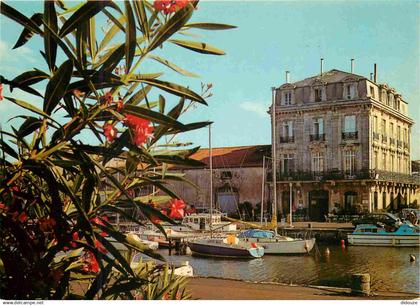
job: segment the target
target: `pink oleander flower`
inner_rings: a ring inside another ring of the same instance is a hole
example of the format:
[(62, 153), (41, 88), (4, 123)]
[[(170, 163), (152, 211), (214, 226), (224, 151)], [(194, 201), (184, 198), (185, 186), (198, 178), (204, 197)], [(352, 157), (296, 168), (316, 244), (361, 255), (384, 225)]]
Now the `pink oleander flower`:
[(166, 14), (174, 13), (175, 12), (183, 8), (189, 4), (190, 0), (155, 0), (153, 5), (154, 5), (155, 10), (162, 11)]
[(170, 208), (169, 206), (170, 211), (169, 216), (171, 218), (178, 219), (182, 219), (184, 216), (185, 212), (184, 210), (186, 206), (183, 200), (181, 199), (171, 199), (170, 204)]
[(3, 84), (0, 84), (0, 101), (2, 101), (4, 99), (2, 93), (3, 95)]
[(106, 138), (109, 142), (113, 142), (114, 140), (117, 136), (118, 132), (116, 128), (111, 124), (107, 123), (103, 126), (104, 134)]
[(146, 120), (130, 114), (128, 114), (125, 119), (124, 121), (126, 125), (128, 125), (131, 129), (133, 133), (133, 138), (135, 145), (139, 146), (140, 145), (144, 144), (149, 138), (153, 137), (153, 130), (154, 130), (152, 126), (150, 126), (150, 121)]

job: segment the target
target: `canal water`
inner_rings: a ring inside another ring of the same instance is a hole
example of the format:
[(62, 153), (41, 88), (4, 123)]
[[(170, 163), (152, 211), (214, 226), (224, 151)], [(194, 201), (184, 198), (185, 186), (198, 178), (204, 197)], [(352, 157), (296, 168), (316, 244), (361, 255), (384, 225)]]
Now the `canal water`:
[[(364, 247), (359, 246), (353, 247), (328, 246), (330, 254), (326, 255), (326, 246), (319, 246), (317, 251), (313, 251), (311, 255), (301, 256), (279, 256), (267, 255), (260, 259), (242, 260), (214, 258), (191, 256), (179, 256), (175, 255), (168, 257), (168, 250), (159, 250), (170, 262), (189, 261), (194, 269), (194, 274), (200, 276), (209, 276), (263, 282), (270, 282), (319, 285), (341, 287), (349, 287), (352, 273), (369, 273), (371, 277), (371, 289), (379, 291), (401, 291), (418, 293), (420, 289), (420, 264), (419, 248)], [(415, 262), (410, 262), (410, 254), (414, 254), (417, 258)]]

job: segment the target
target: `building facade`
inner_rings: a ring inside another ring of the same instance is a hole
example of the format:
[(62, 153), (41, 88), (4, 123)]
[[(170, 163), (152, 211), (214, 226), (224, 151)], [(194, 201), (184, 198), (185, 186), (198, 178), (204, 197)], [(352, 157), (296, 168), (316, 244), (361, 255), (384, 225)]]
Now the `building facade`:
[[(324, 220), (326, 215), (333, 212), (351, 214), (363, 211), (394, 210), (418, 203), (420, 179), (416, 176), (411, 175), (410, 147), (411, 129), (414, 123), (408, 116), (408, 107), (402, 96), (393, 89), (384, 84), (378, 84), (362, 76), (337, 70), (333, 70), (293, 83), (286, 83), (274, 89), (275, 110), (276, 154), (278, 171), (277, 182), (278, 212), (282, 215), (289, 213), (289, 203), (292, 196), (292, 210), (299, 210), (311, 220)], [(272, 115), (272, 106), (269, 111)]]

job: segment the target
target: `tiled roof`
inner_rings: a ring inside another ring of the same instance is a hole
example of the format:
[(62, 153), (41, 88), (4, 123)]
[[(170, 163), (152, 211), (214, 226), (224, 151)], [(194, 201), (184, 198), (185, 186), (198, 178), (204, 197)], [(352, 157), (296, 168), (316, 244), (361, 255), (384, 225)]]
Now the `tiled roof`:
[(358, 75), (338, 70), (334, 69), (329, 71), (325, 72), (321, 75), (317, 75), (312, 77), (307, 78), (303, 80), (292, 83), (293, 86), (298, 87), (302, 87), (309, 86), (316, 80), (318, 80), (324, 83), (334, 83), (339, 82), (350, 76), (351, 76), (357, 79), (364, 79), (365, 77)]
[[(212, 148), (212, 154), (213, 168), (252, 167), (262, 167), (263, 156), (270, 156), (271, 152), (271, 145), (255, 145), (251, 146), (225, 147), (216, 148)], [(209, 165), (209, 148), (204, 148), (199, 150), (190, 157), (194, 159), (205, 163), (207, 168)]]

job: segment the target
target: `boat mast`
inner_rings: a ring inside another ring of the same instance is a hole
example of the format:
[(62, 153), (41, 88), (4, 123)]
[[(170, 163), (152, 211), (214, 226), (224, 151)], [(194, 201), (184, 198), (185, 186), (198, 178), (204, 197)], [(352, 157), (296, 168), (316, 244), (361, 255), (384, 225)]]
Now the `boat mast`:
[(263, 224), (263, 217), (264, 199), (264, 193), (265, 175), (265, 156), (263, 156), (263, 162), (262, 179), (262, 191), (261, 208), (261, 212), (260, 221), (261, 227)]
[(276, 175), (277, 171), (276, 144), (276, 121), (275, 117), (276, 113), (275, 91), (276, 87), (272, 87), (272, 140), (272, 155), (273, 187), (273, 194), (272, 221), (272, 225), (275, 225), (275, 229), (277, 233), (277, 182)]
[(210, 228), (210, 235), (212, 238), (212, 229), (213, 211), (213, 186), (212, 173), (213, 169), (212, 158), (211, 136), (211, 124), (209, 124), (209, 159), (210, 179), (210, 220), (209, 224)]

